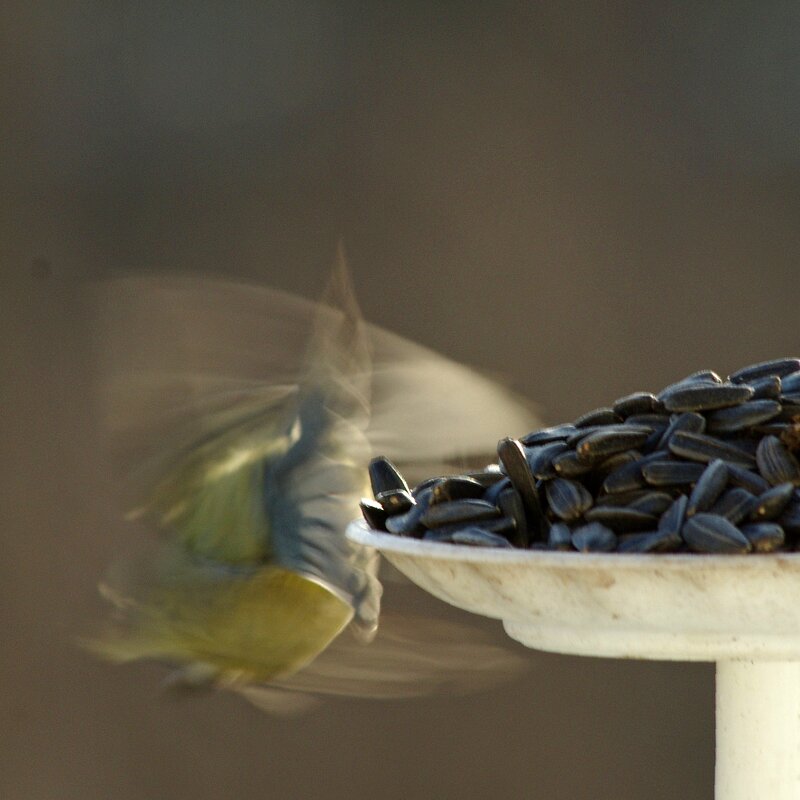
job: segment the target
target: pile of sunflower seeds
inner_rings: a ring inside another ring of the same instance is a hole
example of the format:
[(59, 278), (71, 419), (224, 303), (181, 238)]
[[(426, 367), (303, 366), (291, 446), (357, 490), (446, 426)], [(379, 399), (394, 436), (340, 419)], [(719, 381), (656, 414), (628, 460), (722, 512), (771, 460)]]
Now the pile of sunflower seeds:
[(517, 439), (507, 437), (498, 443), (498, 462), (478, 472), (430, 478), (411, 490), (395, 467), (383, 456), (372, 460), (369, 470), (375, 500), (364, 499), (360, 505), (367, 523), (375, 530), (432, 541), (481, 546), (600, 552), (648, 553), (652, 552), (757, 553), (800, 550), (800, 464), (795, 454), (800, 448), (800, 358), (775, 360), (746, 367), (722, 380), (714, 371), (699, 371), (657, 393), (639, 392), (619, 399), (610, 407), (593, 410), (573, 422), (537, 430)]

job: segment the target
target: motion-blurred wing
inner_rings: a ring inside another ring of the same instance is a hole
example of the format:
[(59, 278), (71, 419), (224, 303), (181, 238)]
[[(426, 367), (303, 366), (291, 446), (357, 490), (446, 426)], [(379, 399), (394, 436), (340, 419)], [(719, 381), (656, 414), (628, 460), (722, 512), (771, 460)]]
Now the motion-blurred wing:
[[(320, 304), (274, 289), (213, 278), (174, 276), (132, 276), (110, 280), (97, 288), (93, 302), (99, 311), (98, 378), (103, 415), (120, 461), (126, 464), (147, 462), (177, 440), (176, 428), (187, 442), (215, 424), (208, 412), (250, 396), (256, 404), (260, 394), (288, 391), (300, 381), (309, 339), (316, 321), (338, 312), (320, 308)], [(425, 347), (367, 323), (366, 332), (372, 351), (372, 409), (367, 434), (373, 450), (402, 464), (492, 455), (497, 439), (536, 427), (533, 407), (496, 382)]]

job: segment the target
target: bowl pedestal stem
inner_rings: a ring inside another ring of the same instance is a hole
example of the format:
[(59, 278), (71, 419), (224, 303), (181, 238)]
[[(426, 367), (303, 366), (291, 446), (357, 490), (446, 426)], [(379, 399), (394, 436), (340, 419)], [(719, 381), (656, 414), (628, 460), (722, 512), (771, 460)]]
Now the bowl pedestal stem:
[(715, 800), (798, 800), (800, 796), (800, 661), (721, 660), (716, 663), (716, 741)]

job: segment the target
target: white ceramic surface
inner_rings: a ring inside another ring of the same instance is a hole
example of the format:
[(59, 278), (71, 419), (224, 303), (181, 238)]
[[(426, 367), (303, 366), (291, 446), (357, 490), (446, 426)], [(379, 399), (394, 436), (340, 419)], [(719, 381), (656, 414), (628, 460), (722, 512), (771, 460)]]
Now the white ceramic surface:
[(347, 531), (353, 541), (375, 548), (419, 586), (444, 601), (477, 614), (501, 619), (508, 634), (526, 646), (542, 650), (577, 655), (677, 660), (769, 659), (782, 660), (800, 659), (800, 554), (750, 555), (742, 556), (593, 554), (490, 549), (429, 542), (373, 532), (361, 521), (352, 522)]

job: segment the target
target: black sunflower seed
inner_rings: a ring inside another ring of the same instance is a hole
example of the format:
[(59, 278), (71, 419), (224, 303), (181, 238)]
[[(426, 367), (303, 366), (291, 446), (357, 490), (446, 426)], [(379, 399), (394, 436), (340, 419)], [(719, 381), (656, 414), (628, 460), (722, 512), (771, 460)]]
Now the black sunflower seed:
[(470, 526), (455, 532), (451, 535), (451, 541), (455, 544), (461, 544), (473, 546), (504, 548), (508, 548), (512, 546), (510, 542), (504, 537), (475, 526)]
[(497, 517), (500, 513), (497, 507), (483, 500), (473, 499), (464, 499), (445, 502), (429, 506), (421, 516), (421, 523), (428, 528), (434, 528), (442, 525), (471, 522)]
[(468, 528), (477, 528), (492, 533), (504, 535), (507, 539), (514, 534), (514, 522), (508, 517), (496, 517), (491, 519), (455, 523), (438, 526), (425, 531), (422, 538), (431, 541), (450, 541), (453, 534)]
[(417, 496), (415, 505), (405, 512), (388, 517), (385, 524), (387, 531), (400, 535), (413, 536), (422, 535), (425, 527), (421, 520), (429, 507), (432, 499), (433, 490), (429, 488), (423, 491)]
[(507, 489), (512, 487), (511, 480), (506, 477), (486, 489), (483, 495), (482, 499), (490, 503), (497, 505), (499, 496)]
[(692, 551), (704, 553), (745, 553), (751, 550), (752, 546), (747, 538), (740, 530), (724, 517), (705, 513), (701, 513), (693, 516), (685, 523), (682, 529), (682, 537)]
[(708, 384), (718, 384), (722, 383), (722, 379), (716, 372), (709, 370), (704, 370), (693, 373), (676, 382), (669, 385), (660, 391), (657, 396), (658, 401), (663, 403), (663, 397), (678, 388), (685, 388), (690, 385), (699, 383)]
[(627, 430), (617, 429), (611, 429), (607, 431), (599, 431), (588, 435), (577, 444), (576, 451), (579, 459), (590, 464), (603, 460), (609, 456), (638, 446), (644, 443), (650, 435), (648, 431), (636, 429)]
[(598, 522), (595, 522), (580, 526), (573, 530), (571, 538), (572, 544), (575, 549), (582, 552), (611, 552), (616, 548), (617, 542), (616, 534), (606, 526)]
[(376, 530), (386, 530), (385, 524), (388, 516), (383, 507), (376, 501), (366, 498), (362, 498), (360, 502), (360, 507), (363, 517), (370, 527)]
[(396, 490), (409, 491), (409, 486), (395, 466), (386, 457), (380, 456), (372, 459), (369, 463), (368, 470), (373, 495), (376, 496), (381, 493)]
[(614, 413), (623, 418), (629, 417), (632, 415), (647, 414), (658, 411), (662, 407), (660, 403), (652, 393), (646, 392), (635, 392), (619, 399), (615, 401), (612, 408)]
[(431, 503), (437, 503), (460, 499), (476, 499), (481, 498), (485, 490), (481, 483), (473, 479), (461, 476), (453, 476), (443, 478), (432, 486), (432, 494)]
[(687, 495), (683, 494), (676, 498), (673, 502), (662, 514), (659, 519), (657, 528), (659, 532), (674, 534), (679, 536), (685, 520), (688, 501)]
[(779, 379), (779, 383), (781, 392), (790, 395), (796, 393), (800, 393), (800, 369), (784, 376)]
[(673, 502), (672, 496), (666, 492), (658, 491), (650, 491), (641, 497), (636, 499), (629, 504), (630, 509), (638, 511), (655, 516), (659, 516), (665, 512)]
[(666, 460), (656, 460), (645, 464), (642, 468), (642, 475), (647, 483), (654, 486), (672, 486), (695, 483), (704, 470), (703, 465), (698, 463)]
[(592, 496), (586, 488), (578, 482), (562, 478), (556, 478), (546, 484), (545, 490), (548, 503), (552, 511), (563, 520), (570, 522), (578, 519), (590, 508), (593, 502)]
[(710, 513), (725, 517), (733, 524), (737, 525), (749, 516), (755, 506), (756, 501), (756, 497), (745, 489), (739, 487), (735, 487), (724, 492), (721, 496), (711, 508)]
[(613, 455), (603, 460), (597, 464), (591, 465), (593, 474), (600, 478), (604, 478), (620, 467), (638, 460), (642, 458), (641, 452), (637, 450), (628, 450)]
[(568, 450), (556, 456), (552, 459), (552, 464), (553, 468), (558, 475), (567, 478), (579, 477), (591, 471), (591, 465), (580, 461), (574, 451)]
[(498, 465), (491, 465), (485, 469), (466, 472), (464, 476), (476, 481), (486, 488), (490, 487), (505, 477)]
[(729, 474), (729, 481), (732, 485), (740, 487), (755, 495), (761, 494), (769, 488), (770, 484), (760, 475), (751, 470), (729, 462), (728, 464)]
[(396, 489), (376, 493), (375, 498), (387, 513), (389, 515), (402, 514), (406, 512), (414, 505), (416, 501), (408, 490), (400, 489)]
[(703, 415), (693, 412), (684, 412), (684, 413), (673, 415), (668, 426), (661, 436), (658, 445), (658, 449), (667, 449), (672, 436), (677, 432), (704, 433), (706, 426), (706, 420)]
[(773, 376), (781, 377), (800, 370), (800, 360), (795, 358), (780, 358), (751, 365), (741, 369), (733, 373), (728, 377), (730, 381), (737, 384), (746, 383), (752, 380)]
[(656, 531), (649, 532), (620, 535), (617, 547), (617, 552), (624, 553), (636, 553), (669, 552), (676, 550), (682, 545), (683, 541), (679, 533), (671, 531)]
[(763, 438), (759, 444), (756, 453), (756, 460), (760, 474), (773, 486), (786, 482), (790, 482), (796, 486), (800, 485), (800, 464), (778, 438), (770, 435)]
[(566, 523), (558, 522), (551, 525), (548, 535), (548, 545), (550, 549), (559, 550), (572, 550), (572, 531)]
[(519, 494), (512, 486), (500, 493), (497, 499), (497, 505), (504, 517), (513, 520), (515, 532), (513, 536), (513, 543), (520, 547), (526, 547), (529, 541), (527, 522), (524, 509), (524, 505)]
[(599, 522), (617, 532), (648, 530), (655, 527), (657, 520), (656, 516), (632, 509), (628, 507), (608, 506), (595, 506), (584, 513), (584, 517), (589, 522)]
[[(770, 376), (749, 382), (749, 384), (754, 390), (753, 399), (773, 399), (777, 400), (781, 395), (783, 389), (782, 378), (775, 376)], [(800, 373), (795, 374), (800, 375)]]
[(672, 453), (692, 461), (707, 462), (717, 459), (746, 467), (754, 465), (754, 459), (749, 453), (725, 441), (703, 434), (696, 434), (685, 432), (677, 432), (672, 437), (669, 443), (669, 448)]
[(793, 484), (787, 482), (774, 487), (768, 490), (756, 498), (756, 501), (750, 513), (750, 519), (755, 522), (773, 520), (780, 516), (784, 511), (792, 498), (794, 490)]
[(567, 445), (563, 442), (553, 442), (553, 443), (530, 449), (526, 453), (530, 470), (533, 476), (538, 479), (545, 479), (555, 477), (556, 474), (553, 463), (554, 458), (567, 450)]
[(663, 431), (670, 424), (671, 418), (669, 414), (665, 413), (643, 413), (629, 415), (623, 424), (625, 427), (634, 426), (645, 428), (655, 431), (656, 429)]
[(584, 428), (589, 426), (614, 424), (622, 422), (621, 417), (616, 414), (611, 408), (599, 408), (581, 415), (581, 416), (572, 423), (578, 428)]
[(707, 511), (720, 496), (728, 481), (728, 468), (725, 462), (719, 459), (715, 459), (706, 467), (693, 489), (689, 498), (686, 514), (690, 516), (698, 512)]
[(632, 491), (647, 486), (647, 483), (643, 476), (642, 469), (643, 463), (637, 459), (637, 461), (626, 463), (609, 473), (603, 482), (602, 487), (603, 491), (610, 494)]
[(760, 523), (752, 523), (741, 526), (741, 531), (749, 541), (754, 551), (761, 553), (773, 552), (783, 546), (785, 542), (785, 533), (783, 529), (779, 524), (772, 522), (764, 522)]
[(754, 391), (751, 386), (697, 382), (689, 385), (676, 387), (660, 396), (660, 398), (667, 410), (676, 412), (695, 411), (702, 411), (722, 408), (739, 404), (748, 400), (753, 396)]
[(734, 407), (719, 409), (708, 414), (708, 430), (714, 433), (739, 431), (766, 422), (779, 414), (782, 406), (775, 400), (753, 400)]
[(498, 444), (498, 454), (501, 461), (504, 465), (513, 486), (518, 491), (524, 505), (526, 518), (529, 530), (533, 538), (541, 538), (547, 526), (545, 518), (540, 505), (535, 480), (528, 464), (525, 451), (519, 441), (512, 438), (504, 438)]
[(526, 446), (532, 446), (541, 445), (556, 441), (563, 441), (576, 432), (576, 427), (572, 424), (565, 424), (547, 428), (532, 432), (521, 438), (521, 442)]

